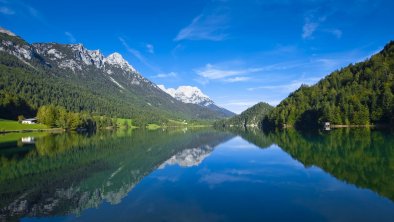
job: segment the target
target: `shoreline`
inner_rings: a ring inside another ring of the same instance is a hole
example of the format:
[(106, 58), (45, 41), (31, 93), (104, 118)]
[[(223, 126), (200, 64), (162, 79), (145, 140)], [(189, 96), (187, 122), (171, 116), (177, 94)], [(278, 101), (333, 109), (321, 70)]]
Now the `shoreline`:
[[(354, 125), (351, 124), (347, 125), (331, 125), (328, 127), (326, 127), (331, 129), (348, 128), (370, 128), (385, 129), (389, 129), (392, 127), (388, 124), (379, 124), (361, 125)], [(257, 128), (262, 129), (256, 125), (227, 125), (222, 128), (235, 128), (239, 127), (246, 128)], [(284, 124), (286, 125), (274, 127), (275, 128), (281, 129), (285, 129), (296, 128), (292, 125)], [(321, 127), (319, 128), (315, 128), (318, 129), (325, 129), (325, 127)]]
[(14, 130), (4, 130), (0, 131), (0, 134), (12, 133), (16, 133), (33, 132), (64, 132), (67, 130), (60, 128), (52, 128), (48, 129), (30, 129)]
[[(68, 130), (61, 128), (51, 128), (47, 129), (31, 129), (11, 130), (0, 130), (0, 134), (15, 133), (37, 132), (47, 132), (54, 133), (65, 132)], [(152, 130), (157, 129), (176, 128), (200, 128), (211, 127), (211, 125), (191, 125), (187, 126), (158, 126), (156, 129), (156, 127)], [(100, 128), (103, 130), (123, 129), (126, 129), (121, 127), (116, 128), (110, 127)], [(128, 129), (136, 129), (141, 127), (131, 126), (133, 127), (128, 127)], [(149, 130), (149, 127), (144, 127), (144, 128)], [(78, 132), (78, 130), (71, 130), (74, 131)]]
[(328, 128), (390, 128), (390, 125), (378, 124), (373, 124), (369, 125), (332, 125)]

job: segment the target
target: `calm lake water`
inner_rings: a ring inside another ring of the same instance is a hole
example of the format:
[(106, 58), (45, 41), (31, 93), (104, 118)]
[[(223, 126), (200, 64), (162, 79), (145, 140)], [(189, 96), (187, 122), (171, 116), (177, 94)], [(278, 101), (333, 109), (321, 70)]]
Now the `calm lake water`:
[(338, 130), (316, 134), (301, 134), (292, 130), (265, 134), (259, 131), (244, 131), (222, 132), (211, 129), (177, 130), (99, 132), (94, 135), (37, 133), (33, 134), (14, 134), (0, 135), (0, 221), (211, 221), (394, 221), (394, 134), (364, 129)]

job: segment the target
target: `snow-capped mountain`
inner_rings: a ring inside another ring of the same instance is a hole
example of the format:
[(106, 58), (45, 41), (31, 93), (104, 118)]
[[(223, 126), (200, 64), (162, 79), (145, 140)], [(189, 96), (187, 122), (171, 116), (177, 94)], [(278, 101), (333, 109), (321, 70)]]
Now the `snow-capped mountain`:
[(210, 155), (214, 148), (213, 147), (208, 145), (198, 147), (194, 148), (186, 149), (180, 152), (173, 156), (162, 164), (161, 164), (159, 168), (162, 169), (169, 165), (178, 165), (182, 167), (190, 167), (199, 165), (202, 161)]
[(215, 103), (209, 98), (209, 97), (202, 92), (199, 88), (191, 86), (179, 86), (177, 89), (173, 88), (168, 88), (166, 89), (164, 85), (158, 85), (159, 88), (170, 95), (174, 98), (185, 103), (189, 103), (196, 104), (203, 106), (208, 106)]
[[(116, 52), (106, 56), (99, 50), (90, 50), (81, 44), (35, 43), (31, 44), (6, 29), (0, 28), (0, 64), (6, 65), (13, 64), (17, 67), (24, 67), (27, 78), (40, 84), (34, 91), (37, 99), (36, 104), (49, 103), (66, 107), (72, 110), (82, 110), (109, 115), (123, 116), (131, 118), (139, 118), (144, 119), (148, 116), (156, 121), (158, 119), (163, 120), (168, 118), (177, 119), (214, 119), (228, 117), (222, 111), (209, 108), (214, 103), (199, 90), (193, 90), (177, 96), (184, 99), (189, 98), (188, 102), (182, 102), (160, 89), (156, 84), (139, 74), (133, 66), (128, 63), (120, 53)], [(18, 94), (18, 90), (11, 88), (7, 88), (8, 91)], [(23, 87), (28, 85), (15, 82), (14, 84)], [(26, 90), (30, 93), (32, 89), (17, 89), (22, 91)], [(27, 96), (25, 100), (30, 100), (32, 96)], [(0, 75), (13, 75), (9, 72)], [(16, 81), (23, 81), (10, 77)], [(58, 84), (57, 88), (51, 85)]]
[(117, 66), (122, 69), (128, 70), (131, 72), (137, 72), (122, 56), (122, 55), (116, 52), (111, 54), (107, 57), (106, 57), (104, 61), (109, 64)]
[(177, 88), (167, 88), (166, 89), (164, 85), (158, 85), (159, 88), (176, 99), (184, 103), (187, 103), (196, 104), (200, 106), (206, 107), (212, 110), (221, 112), (222, 113), (226, 116), (231, 116), (235, 115), (234, 113), (216, 105), (213, 101), (198, 88), (193, 86), (180, 86)]
[[(110, 66), (114, 66), (118, 68), (128, 72), (132, 72), (137, 73), (136, 69), (132, 66), (117, 52), (112, 53), (106, 57), (98, 50), (89, 50), (85, 48), (82, 44), (68, 44), (64, 45), (53, 43), (37, 43), (33, 44), (34, 48), (37, 52), (39, 54), (46, 57), (52, 61), (60, 61), (60, 68), (68, 68), (74, 71), (77, 69), (81, 70), (83, 65), (92, 65), (99, 69), (109, 70)], [(83, 64), (77, 64), (81, 62)]]

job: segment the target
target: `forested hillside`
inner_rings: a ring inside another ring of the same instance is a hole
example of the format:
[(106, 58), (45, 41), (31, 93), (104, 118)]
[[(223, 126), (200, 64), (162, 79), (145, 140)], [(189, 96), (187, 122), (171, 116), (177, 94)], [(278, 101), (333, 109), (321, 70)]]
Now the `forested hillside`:
[(0, 118), (11, 119), (15, 120), (18, 115), (23, 115), (27, 117), (34, 116), (39, 107), (44, 105), (51, 104), (62, 106), (71, 111), (78, 112), (86, 111), (96, 115), (106, 115), (114, 117), (123, 117), (134, 118), (138, 121), (142, 122), (147, 121), (164, 121), (164, 114), (161, 116), (149, 110), (142, 111), (142, 108), (132, 104), (133, 100), (122, 102), (124, 98), (116, 96), (117, 92), (112, 92), (105, 93), (110, 87), (95, 92), (85, 87), (74, 84), (72, 80), (67, 79), (55, 76), (22, 63), (16, 58), (5, 53), (0, 52)]
[(267, 114), (273, 109), (273, 107), (267, 103), (263, 102), (261, 102), (249, 108), (240, 114), (229, 119), (217, 121), (214, 125), (222, 127), (237, 126), (243, 127), (250, 126), (260, 126), (262, 121)]
[(394, 124), (394, 42), (391, 42), (385, 46), (383, 50), (366, 61), (354, 64), (332, 73), (312, 86), (302, 86), (281, 102), (268, 116), (264, 121), (264, 126), (295, 126), (299, 128), (314, 128), (327, 121), (333, 124), (359, 125), (380, 124)]
[(98, 50), (88, 50), (81, 44), (65, 44), (49, 43), (29, 44), (20, 37), (0, 32), (0, 118), (15, 119), (19, 114), (28, 117), (34, 116), (40, 106), (47, 105), (60, 106), (71, 112), (87, 112), (92, 115), (105, 115), (111, 117), (131, 118), (135, 124), (140, 125), (148, 123), (164, 123), (170, 119), (179, 120), (211, 120), (225, 117), (225, 114), (194, 104), (187, 104), (173, 98), (147, 79), (142, 76), (118, 53), (114, 53), (106, 57)]

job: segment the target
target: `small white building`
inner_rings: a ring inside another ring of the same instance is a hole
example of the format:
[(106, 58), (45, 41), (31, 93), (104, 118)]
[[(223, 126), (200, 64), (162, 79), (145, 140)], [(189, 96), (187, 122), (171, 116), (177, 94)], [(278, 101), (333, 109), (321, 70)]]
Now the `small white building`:
[(330, 122), (324, 122), (323, 128), (325, 129), (323, 130), (329, 131), (331, 129), (331, 125)]
[(35, 139), (36, 138), (32, 137), (28, 136), (30, 137), (23, 137), (21, 138), (21, 142), (24, 144), (34, 144), (35, 143)]
[(36, 124), (37, 122), (37, 118), (28, 118), (30, 119), (26, 119), (22, 120), (22, 124)]

